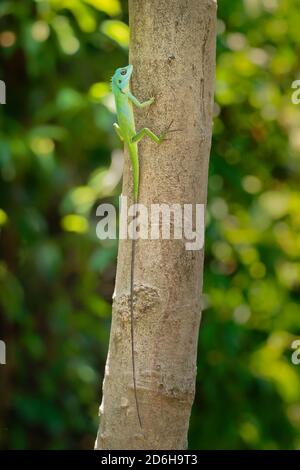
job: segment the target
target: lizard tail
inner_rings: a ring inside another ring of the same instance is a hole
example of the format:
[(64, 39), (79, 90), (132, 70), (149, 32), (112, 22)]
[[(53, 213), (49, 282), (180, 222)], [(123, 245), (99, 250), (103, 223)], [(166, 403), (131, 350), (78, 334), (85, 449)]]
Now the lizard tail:
[[(135, 356), (134, 343), (135, 345), (134, 330), (134, 307), (133, 303), (134, 287), (134, 273), (135, 263), (136, 243), (135, 236), (137, 220), (135, 216), (133, 223), (133, 235), (132, 239), (131, 262), (130, 287), (130, 305), (131, 327), (131, 346), (132, 366), (132, 370), (134, 390), (135, 399), (137, 414), (141, 430), (142, 428), (142, 422), (140, 413), (139, 404), (137, 393), (136, 378)], [(139, 199), (139, 164), (138, 155), (137, 144), (131, 144), (128, 148), (129, 153), (131, 161), (133, 177), (133, 187), (134, 203), (137, 204)]]
[(136, 378), (135, 356), (134, 345), (134, 308), (133, 303), (134, 281), (134, 271), (135, 259), (136, 245), (136, 241), (133, 237), (132, 241), (131, 262), (131, 269), (130, 292), (130, 304), (131, 326), (131, 345), (132, 367), (133, 382), (134, 388), (134, 392), (137, 414), (138, 418), (141, 429), (142, 429), (142, 422), (140, 413), (139, 404), (137, 393)]

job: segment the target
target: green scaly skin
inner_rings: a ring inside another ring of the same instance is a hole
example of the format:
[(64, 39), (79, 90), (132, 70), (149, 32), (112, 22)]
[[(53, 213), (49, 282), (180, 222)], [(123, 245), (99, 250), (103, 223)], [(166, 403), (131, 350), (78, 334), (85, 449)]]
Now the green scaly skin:
[[(129, 84), (133, 68), (132, 64), (125, 67), (116, 69), (112, 79), (112, 89), (115, 99), (118, 123), (114, 123), (113, 125), (119, 137), (127, 148), (130, 156), (133, 180), (133, 189), (134, 201), (137, 205), (139, 197), (139, 160), (137, 143), (145, 136), (147, 136), (156, 143), (159, 144), (165, 139), (166, 132), (162, 133), (159, 137), (153, 133), (149, 128), (143, 128), (138, 132), (136, 132), (133, 110), (133, 105), (139, 108), (144, 108), (151, 105), (154, 101), (154, 97), (144, 102), (139, 102), (137, 98), (132, 95)], [(131, 270), (130, 295), (131, 327), (131, 340), (132, 368), (134, 391), (137, 414), (140, 426), (142, 429), (142, 422), (139, 407), (139, 403), (137, 395), (134, 344), (134, 321), (133, 302), (135, 251), (135, 239), (133, 236), (132, 241)]]

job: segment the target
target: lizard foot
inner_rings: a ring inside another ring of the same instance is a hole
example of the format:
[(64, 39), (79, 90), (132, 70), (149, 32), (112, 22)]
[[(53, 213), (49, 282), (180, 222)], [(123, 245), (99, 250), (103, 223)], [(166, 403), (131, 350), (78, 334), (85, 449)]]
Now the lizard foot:
[(171, 129), (172, 123), (173, 125), (174, 120), (172, 120), (165, 130), (160, 134), (159, 138), (160, 142), (158, 143), (162, 143), (164, 141), (171, 140), (166, 138), (167, 134), (171, 133), (172, 132), (182, 131), (182, 129)]

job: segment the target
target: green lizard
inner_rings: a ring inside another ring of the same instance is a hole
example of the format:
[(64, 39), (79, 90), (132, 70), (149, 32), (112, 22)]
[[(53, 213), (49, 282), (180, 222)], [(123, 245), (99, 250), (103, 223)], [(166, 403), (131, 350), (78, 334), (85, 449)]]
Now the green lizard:
[[(140, 178), (138, 150), (137, 143), (146, 135), (156, 143), (159, 144), (164, 140), (169, 129), (172, 123), (168, 126), (167, 130), (159, 136), (155, 135), (149, 128), (143, 128), (138, 132), (136, 132), (133, 110), (133, 105), (139, 108), (144, 108), (151, 105), (155, 100), (153, 97), (142, 103), (131, 93), (129, 83), (133, 68), (132, 64), (128, 66), (116, 69), (112, 79), (112, 89), (115, 99), (118, 123), (114, 123), (113, 125), (119, 137), (127, 148), (129, 153), (131, 164), (133, 180), (133, 189), (134, 203), (137, 204), (139, 197), (139, 182)], [(133, 236), (132, 240), (131, 263), (130, 286), (130, 304), (131, 326), (131, 345), (132, 367), (133, 380), (135, 400), (137, 413), (140, 426), (142, 429), (142, 422), (139, 407), (139, 403), (137, 395), (134, 344), (134, 322), (133, 301), (134, 279), (135, 249), (135, 237)]]

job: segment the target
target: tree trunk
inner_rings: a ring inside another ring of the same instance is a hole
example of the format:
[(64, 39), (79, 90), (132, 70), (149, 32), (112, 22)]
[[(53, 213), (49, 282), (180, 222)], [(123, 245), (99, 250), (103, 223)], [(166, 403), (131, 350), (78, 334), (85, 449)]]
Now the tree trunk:
[[(103, 387), (103, 398), (100, 410), (100, 425), (96, 442), (96, 449), (186, 449), (188, 426), (195, 389), (196, 360), (203, 272), (203, 251), (186, 251), (185, 240), (137, 240), (135, 266), (135, 346), (137, 389), (143, 428), (139, 427), (134, 396), (131, 359), (129, 291), (130, 287), (131, 240), (120, 241), (110, 341)], [(208, 168), (211, 140), (213, 95), (215, 66), (216, 4), (215, 0), (129, 0), (129, 10), (131, 37), (129, 62), (133, 64), (132, 91), (141, 101), (156, 96), (156, 103), (147, 110), (135, 111), (137, 130), (145, 126), (159, 134), (174, 120), (172, 127), (182, 130), (168, 135), (169, 140), (158, 146), (146, 138), (138, 145), (141, 169), (140, 202), (148, 208), (155, 203), (202, 204), (206, 203)], [(125, 153), (123, 194), (131, 194), (132, 188), (130, 162)]]

